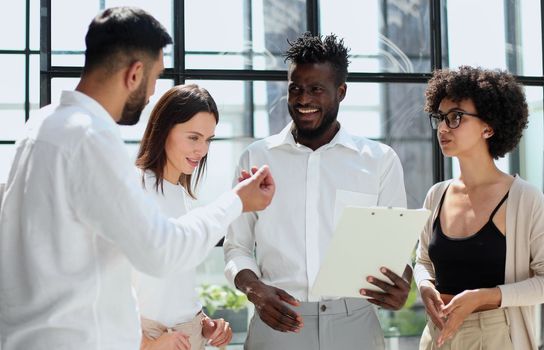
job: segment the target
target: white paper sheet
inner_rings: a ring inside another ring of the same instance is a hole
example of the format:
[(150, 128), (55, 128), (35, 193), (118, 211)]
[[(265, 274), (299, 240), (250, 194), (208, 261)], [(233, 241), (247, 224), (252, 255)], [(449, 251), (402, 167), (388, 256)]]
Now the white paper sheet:
[(327, 252), (311, 291), (314, 296), (343, 297), (363, 297), (358, 291), (363, 288), (379, 291), (379, 288), (367, 282), (366, 277), (371, 275), (381, 279), (388, 279), (378, 271), (381, 266), (385, 266), (401, 276), (410, 258), (420, 234), (430, 214), (430, 210), (374, 207), (361, 207), (349, 206), (344, 208)]

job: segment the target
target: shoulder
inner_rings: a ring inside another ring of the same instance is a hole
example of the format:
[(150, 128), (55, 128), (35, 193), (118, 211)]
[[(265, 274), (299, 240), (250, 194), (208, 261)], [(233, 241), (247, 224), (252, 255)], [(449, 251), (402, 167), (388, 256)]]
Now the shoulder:
[(376, 158), (398, 158), (396, 153), (392, 147), (381, 142), (369, 139), (365, 137), (349, 134), (345, 135), (351, 140), (353, 144), (356, 148), (358, 152), (362, 155), (370, 156)]
[(440, 182), (439, 182), (435, 184), (429, 189), (425, 198), (425, 202), (424, 206), (428, 208), (434, 207), (433, 203), (435, 203), (438, 199), (442, 197), (442, 195), (449, 185), (451, 184), (452, 180), (448, 180)]
[(540, 189), (518, 176), (516, 178), (512, 184), (510, 189), (509, 196), (511, 196), (515, 199), (520, 201), (520, 203), (524, 203), (528, 204), (531, 203), (541, 205), (543, 205), (544, 201), (544, 195)]

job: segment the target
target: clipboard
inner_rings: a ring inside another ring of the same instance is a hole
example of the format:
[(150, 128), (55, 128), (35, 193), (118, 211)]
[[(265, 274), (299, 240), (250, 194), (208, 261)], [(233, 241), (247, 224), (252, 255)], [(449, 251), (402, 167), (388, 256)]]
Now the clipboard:
[(426, 209), (412, 209), (377, 207), (365, 207), (347, 206), (343, 210), (330, 243), (329, 247), (311, 290), (311, 294), (315, 296), (336, 297), (350, 297), (367, 298), (359, 293), (360, 288), (382, 291), (380, 288), (366, 281), (366, 277), (371, 275), (381, 279), (388, 279), (379, 270), (380, 266), (385, 266), (401, 277), (410, 258), (420, 234), (430, 215), (430, 211)]

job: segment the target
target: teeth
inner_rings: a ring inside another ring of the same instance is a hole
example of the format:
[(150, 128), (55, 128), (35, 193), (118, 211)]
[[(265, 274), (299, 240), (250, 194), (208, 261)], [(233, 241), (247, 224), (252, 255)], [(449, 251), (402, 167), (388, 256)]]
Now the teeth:
[(298, 110), (299, 112), (304, 114), (309, 113), (314, 113), (318, 111), (318, 109), (306, 109), (308, 108), (304, 109), (300, 108)]

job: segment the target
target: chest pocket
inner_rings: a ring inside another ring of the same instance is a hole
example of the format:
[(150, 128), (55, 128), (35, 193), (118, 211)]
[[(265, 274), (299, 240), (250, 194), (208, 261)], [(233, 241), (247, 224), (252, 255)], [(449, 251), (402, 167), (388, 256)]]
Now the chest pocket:
[(362, 207), (377, 206), (378, 194), (370, 194), (366, 193), (343, 190), (338, 189), (336, 192), (336, 197), (334, 211), (334, 226), (335, 228), (344, 208), (348, 206), (360, 206)]

